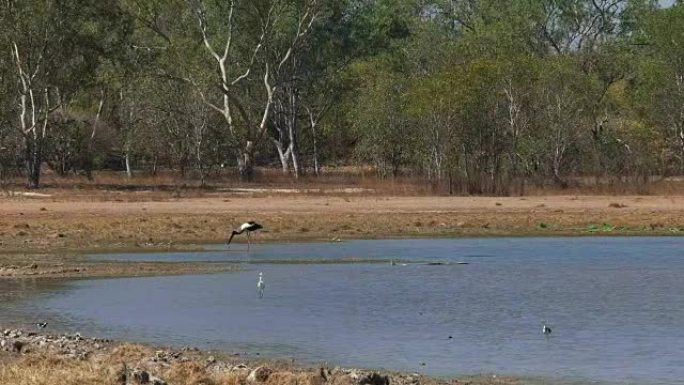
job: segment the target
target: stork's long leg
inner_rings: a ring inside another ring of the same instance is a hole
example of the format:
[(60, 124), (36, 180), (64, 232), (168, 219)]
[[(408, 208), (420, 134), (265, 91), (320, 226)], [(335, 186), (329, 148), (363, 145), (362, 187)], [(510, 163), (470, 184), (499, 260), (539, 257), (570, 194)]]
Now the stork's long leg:
[(247, 231), (247, 237), (248, 247), (247, 251), (251, 250), (250, 249), (250, 236), (251, 232), (249, 231)]

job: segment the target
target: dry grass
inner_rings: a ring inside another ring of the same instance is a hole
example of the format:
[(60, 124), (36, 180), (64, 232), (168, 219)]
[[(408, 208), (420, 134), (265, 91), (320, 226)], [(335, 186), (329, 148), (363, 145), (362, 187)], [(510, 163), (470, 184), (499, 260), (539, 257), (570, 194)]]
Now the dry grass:
[(109, 358), (113, 362), (139, 361), (150, 355), (150, 348), (140, 345), (129, 343), (125, 343), (118, 346), (113, 349)]
[[(92, 196), (100, 192), (117, 195), (122, 199), (148, 200), (210, 196), (218, 192), (223, 192), (233, 189), (276, 189), (299, 190), (311, 195), (330, 194), (346, 189), (354, 189), (364, 194), (383, 195), (434, 195), (433, 187), (423, 180), (412, 177), (401, 177), (390, 179), (376, 177), (374, 172), (358, 168), (329, 169), (325, 174), (319, 177), (305, 174), (296, 180), (290, 175), (285, 175), (279, 171), (271, 169), (257, 169), (255, 180), (248, 183), (239, 181), (235, 173), (228, 171), (214, 176), (202, 187), (199, 180), (189, 177), (180, 177), (177, 172), (160, 172), (156, 175), (138, 174), (129, 179), (123, 173), (102, 171), (95, 173), (92, 181), (84, 177), (72, 175), (63, 177), (50, 173), (41, 178), (42, 192), (60, 196)], [(15, 178), (4, 182), (4, 193), (25, 191), (25, 179)]]
[[(151, 354), (150, 348), (139, 348), (129, 345), (130, 355), (116, 351), (109, 353), (99, 353), (86, 359), (80, 360), (52, 355), (32, 353), (25, 355), (0, 354), (0, 384), (25, 385), (121, 385), (123, 371), (139, 367), (149, 371), (154, 375), (164, 380), (170, 385), (244, 385), (248, 383), (247, 379), (248, 371), (233, 371), (204, 363), (197, 358), (183, 362), (177, 361), (165, 366), (145, 367), (143, 356)], [(262, 385), (356, 385), (357, 381), (345, 374), (321, 375), (318, 369), (311, 369), (292, 366), (275, 370)], [(489, 377), (470, 377), (460, 380), (449, 380), (421, 377), (420, 383), (427, 385), (445, 385), (455, 383), (463, 383), (473, 385), (512, 385), (520, 383), (516, 379), (504, 377), (497, 378)], [(402, 374), (394, 374), (394, 383), (409, 383)]]
[[(344, 167), (327, 167), (319, 177), (306, 172), (296, 180), (289, 174), (283, 174), (279, 169), (267, 168), (256, 168), (254, 182), (246, 183), (239, 181), (235, 170), (228, 169), (218, 170), (210, 175), (205, 186), (200, 186), (200, 180), (192, 173), (183, 177), (176, 171), (163, 170), (154, 175), (145, 171), (135, 173), (133, 178), (127, 178), (123, 172), (107, 171), (95, 171), (93, 180), (89, 180), (84, 176), (70, 175), (62, 177), (46, 170), (42, 178), (43, 190), (58, 194), (65, 191), (71, 196), (91, 195), (99, 191), (111, 194), (121, 193), (121, 199), (167, 199), (177, 197), (200, 197), (235, 188), (301, 189), (312, 195), (327, 194), (343, 188), (354, 188), (362, 190), (364, 195), (423, 196), (447, 195), (449, 190), (443, 183), (439, 185), (420, 176), (404, 175), (392, 178), (380, 178), (373, 168), (346, 166)], [(684, 195), (684, 178), (678, 177), (661, 178), (653, 177), (646, 181), (637, 181), (630, 179), (577, 177), (569, 179), (569, 188), (561, 188), (552, 183), (534, 183), (528, 182), (524, 186), (517, 182), (512, 183), (511, 194), (516, 196), (567, 195)], [(2, 182), (4, 192), (25, 190), (25, 178), (17, 177)], [(124, 194), (134, 192), (139, 194)]]
[(618, 203), (614, 202), (609, 204), (609, 207), (614, 208), (618, 208), (618, 209), (627, 207), (627, 206), (621, 203)]
[[(181, 383), (189, 385), (218, 385), (217, 376), (211, 376), (206, 372), (206, 367), (196, 362), (184, 362), (173, 365), (167, 373), (168, 380), (177, 383)], [(226, 381), (221, 381), (222, 384), (238, 385), (241, 382), (237, 375), (230, 373), (224, 377), (230, 376), (230, 378), (225, 378)]]
[(29, 355), (0, 365), (0, 384), (25, 385), (87, 385), (116, 384), (113, 374), (109, 365), (94, 361), (80, 361), (43, 355)]
[[(38, 253), (34, 259), (38, 264), (55, 262), (54, 252), (68, 254), (73, 251), (123, 250), (144, 248), (170, 250), (181, 248), (194, 243), (220, 243), (227, 239), (233, 227), (247, 220), (259, 220), (266, 228), (256, 236), (256, 241), (388, 237), (395, 236), (545, 235), (562, 234), (583, 234), (588, 226), (609, 224), (627, 234), (678, 234), (684, 224), (684, 197), (652, 197), (624, 196), (618, 204), (613, 197), (581, 197), (563, 196), (516, 198), (432, 197), (286, 196), (245, 197), (225, 195), (149, 202), (102, 202), (86, 199), (0, 199), (0, 242), (4, 253)], [(541, 222), (550, 225), (543, 230), (538, 227)], [(49, 249), (51, 256), (39, 256)]]
[[(243, 385), (247, 383), (246, 378), (249, 373), (243, 372), (230, 372), (213, 370), (207, 370), (207, 366), (194, 361), (180, 362), (172, 364), (170, 368), (165, 372), (163, 378), (171, 384), (198, 385)], [(299, 381), (282, 382), (278, 382), (271, 380), (274, 376), (278, 377), (281, 373), (276, 371), (268, 380), (264, 385), (318, 385), (301, 380), (306, 378), (306, 375), (300, 375)]]

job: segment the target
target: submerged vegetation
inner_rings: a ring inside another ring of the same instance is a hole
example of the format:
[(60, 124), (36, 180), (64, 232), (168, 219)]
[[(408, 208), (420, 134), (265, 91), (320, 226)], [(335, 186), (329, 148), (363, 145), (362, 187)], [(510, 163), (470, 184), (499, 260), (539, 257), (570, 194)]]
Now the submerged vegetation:
[(366, 165), (383, 177), (410, 175), (440, 192), (507, 195), (550, 184), (564, 189), (578, 183), (644, 186), (659, 178), (682, 174), (684, 165), (684, 4), (649, 0), (337, 0), (182, 1), (120, 0), (109, 1), (1, 0), (0, 13), (0, 181), (23, 175), (31, 188), (39, 187), (45, 166), (59, 175), (80, 174), (91, 179), (94, 169), (122, 170), (128, 175), (172, 170), (203, 185), (223, 174), (251, 182), (256, 166), (276, 166), (296, 178), (305, 173), (317, 175), (336, 165)]

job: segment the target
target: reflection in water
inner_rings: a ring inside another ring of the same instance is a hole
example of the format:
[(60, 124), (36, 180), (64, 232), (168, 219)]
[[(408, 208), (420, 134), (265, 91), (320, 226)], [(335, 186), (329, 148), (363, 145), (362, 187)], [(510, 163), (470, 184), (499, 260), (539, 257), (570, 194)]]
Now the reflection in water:
[(43, 322), (42, 317), (47, 315), (43, 312), (31, 302), (26, 302), (29, 300), (37, 300), (45, 297), (54, 295), (65, 288), (65, 284), (63, 280), (49, 279), (26, 278), (18, 279), (6, 278), (0, 280), (0, 304), (2, 311), (0, 311), (0, 324), (4, 327), (8, 327), (27, 328), (32, 326), (37, 322)]
[(682, 256), (678, 251), (683, 242), (679, 237), (638, 237), (526, 238), (513, 238), (414, 239), (380, 240), (356, 240), (337, 242), (265, 244), (255, 244), (248, 253), (245, 245), (231, 245), (230, 250), (224, 245), (209, 246), (207, 251), (199, 252), (160, 252), (93, 255), (93, 259), (148, 261), (228, 261), (258, 263), (265, 261), (321, 261), (332, 260), (341, 262), (359, 260), (387, 260), (428, 261), (433, 260), (482, 262), (494, 258), (500, 257), (535, 259), (541, 263), (558, 258), (592, 257), (596, 258), (622, 256), (632, 258), (647, 258), (653, 255), (676, 258)]
[[(322, 360), (337, 364), (417, 371), (438, 375), (488, 372), (646, 384), (683, 384), (684, 374), (684, 324), (684, 238), (517, 238), (511, 239), (378, 241), (349, 242), (345, 254), (366, 258), (385, 258), (466, 261), (469, 265), (377, 264), (261, 264), (254, 270), (216, 275), (75, 281), (57, 295), (42, 295), (24, 304), (25, 309), (54, 317), (66, 328), (91, 334), (166, 344), (190, 345), (284, 357), (291, 356), (314, 362)], [(325, 244), (257, 245), (258, 253), (249, 255), (250, 260), (285, 258), (344, 258), (344, 254)], [(268, 289), (261, 301), (255, 288), (259, 270), (268, 279)], [(543, 320), (554, 330), (546, 339), (542, 332)], [(181, 258), (178, 254), (157, 258)]]

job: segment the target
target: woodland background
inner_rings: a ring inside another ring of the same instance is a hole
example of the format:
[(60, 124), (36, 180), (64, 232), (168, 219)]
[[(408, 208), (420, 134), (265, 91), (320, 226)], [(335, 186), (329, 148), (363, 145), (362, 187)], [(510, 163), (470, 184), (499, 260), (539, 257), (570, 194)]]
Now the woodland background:
[(410, 178), (443, 193), (501, 195), (520, 194), (529, 186), (549, 186), (562, 189), (578, 184), (623, 184), (637, 187), (684, 173), (684, 4), (637, 0), (67, 0), (0, 0), (0, 182), (9, 183), (23, 177), (29, 188), (41, 187), (41, 172), (92, 179), (95, 172), (116, 171), (129, 178), (172, 172), (178, 179), (205, 186), (220, 178), (237, 183), (268, 181), (270, 169), (280, 170), (291, 181), (320, 176), (344, 165), (383, 178)]

